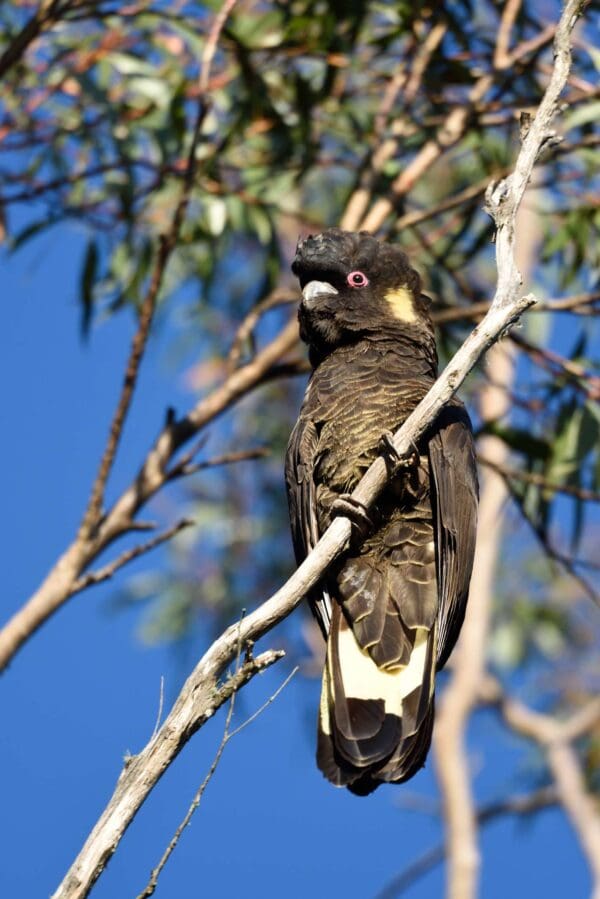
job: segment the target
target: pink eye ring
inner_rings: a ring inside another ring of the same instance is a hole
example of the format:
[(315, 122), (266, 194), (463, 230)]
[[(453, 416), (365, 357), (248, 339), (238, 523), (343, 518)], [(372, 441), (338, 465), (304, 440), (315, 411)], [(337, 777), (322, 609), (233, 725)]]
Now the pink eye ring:
[(365, 274), (359, 271), (352, 271), (347, 277), (347, 282), (350, 287), (357, 288), (366, 287), (369, 283), (369, 281)]

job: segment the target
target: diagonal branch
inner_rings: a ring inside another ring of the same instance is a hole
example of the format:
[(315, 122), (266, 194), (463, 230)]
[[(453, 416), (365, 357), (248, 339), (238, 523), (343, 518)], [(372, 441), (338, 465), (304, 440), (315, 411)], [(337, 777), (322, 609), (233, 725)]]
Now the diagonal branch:
[(181, 447), (250, 392), (274, 376), (294, 373), (280, 368), (279, 362), (294, 346), (298, 339), (298, 326), (294, 319), (279, 334), (247, 363), (228, 376), (225, 381), (197, 403), (187, 414), (178, 419), (168, 414), (166, 423), (148, 452), (136, 476), (106, 513), (94, 535), (86, 540), (80, 533), (57, 561), (37, 590), (0, 630), (0, 672), (6, 668), (22, 646), (73, 594), (74, 585), (103, 551), (117, 538), (135, 529), (135, 514), (173, 477), (169, 464)]
[(215, 54), (218, 41), (228, 15), (237, 0), (227, 0), (216, 17), (209, 33), (201, 63), (199, 82), (199, 93), (193, 129), (180, 196), (174, 210), (169, 228), (160, 238), (154, 268), (147, 291), (140, 309), (138, 328), (133, 339), (120, 397), (110, 426), (109, 435), (79, 534), (85, 539), (96, 529), (101, 519), (105, 488), (113, 465), (127, 415), (132, 401), (140, 366), (146, 347), (158, 297), (169, 261), (178, 244), (181, 230), (190, 201), (198, 165), (197, 152), (202, 126), (211, 106), (207, 93), (211, 65)]
[(4, 77), (11, 68), (20, 61), (30, 45), (46, 30), (59, 21), (64, 11), (61, 7), (60, 0), (42, 0), (38, 9), (26, 23), (18, 34), (13, 38), (0, 57), (0, 78)]
[(261, 715), (278, 697), (299, 670), (297, 665), (273, 693), (261, 706), (236, 728), (230, 730), (231, 721), (233, 716), (234, 702), (237, 691), (232, 694), (226, 720), (222, 739), (208, 772), (196, 793), (184, 817), (180, 823), (157, 865), (152, 871), (150, 878), (144, 890), (138, 895), (137, 899), (145, 899), (154, 894), (159, 876), (201, 801), (203, 795), (219, 764), (224, 751), (230, 740), (237, 735)]
[[(38, 590), (8, 622), (0, 632), (0, 672), (4, 669), (21, 646), (66, 600), (79, 591), (83, 573), (115, 538), (135, 529), (134, 516), (145, 501), (170, 478), (166, 471), (166, 463), (181, 444), (201, 427), (190, 420), (198, 408), (180, 422), (168, 420), (162, 436), (166, 433), (168, 453), (157, 473), (154, 468), (151, 488), (142, 477), (157, 460), (152, 450), (141, 473), (129, 490), (130, 503), (117, 503), (107, 514), (103, 514), (104, 494), (133, 397), (152, 322), (157, 301), (168, 263), (177, 246), (194, 185), (197, 171), (197, 150), (203, 124), (210, 107), (207, 91), (211, 68), (219, 38), (235, 0), (226, 0), (210, 29), (200, 67), (198, 100), (186, 166), (180, 195), (167, 230), (159, 239), (153, 271), (140, 310), (137, 328), (133, 338), (121, 391), (110, 426), (109, 433), (85, 513), (76, 538), (59, 559)], [(122, 555), (118, 567), (157, 544), (142, 546), (132, 553)], [(49, 10), (58, 14), (57, 2), (45, 3)], [(219, 397), (219, 391), (214, 391), (213, 401)], [(276, 339), (271, 346), (281, 348)], [(96, 581), (93, 575), (88, 583)]]

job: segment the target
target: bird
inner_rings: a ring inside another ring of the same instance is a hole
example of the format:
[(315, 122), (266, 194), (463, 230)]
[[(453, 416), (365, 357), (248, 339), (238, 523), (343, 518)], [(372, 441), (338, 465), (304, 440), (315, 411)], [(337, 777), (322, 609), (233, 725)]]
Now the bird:
[[(307, 599), (327, 643), (317, 727), (317, 765), (329, 781), (358, 795), (367, 795), (383, 783), (403, 783), (423, 767), (430, 746), (434, 715), (435, 676), (447, 660), (457, 640), (465, 613), (475, 549), (478, 489), (472, 425), (463, 403), (455, 397), (447, 402), (425, 434), (404, 458), (396, 453), (390, 438), (429, 391), (437, 376), (438, 361), (429, 298), (422, 293), (421, 278), (401, 248), (364, 232), (350, 232), (334, 228), (298, 241), (292, 268), (303, 292), (298, 311), (300, 337), (308, 344), (311, 375), (286, 451), (285, 475), (293, 545), (299, 565), (338, 514), (353, 521), (350, 549), (332, 565)], [(382, 454), (390, 471), (386, 487), (370, 510), (353, 501), (350, 495), (372, 462)]]

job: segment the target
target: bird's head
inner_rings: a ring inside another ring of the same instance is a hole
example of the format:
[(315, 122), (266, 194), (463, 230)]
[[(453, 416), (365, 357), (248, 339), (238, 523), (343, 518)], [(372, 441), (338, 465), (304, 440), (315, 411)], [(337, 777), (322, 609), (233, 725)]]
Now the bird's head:
[(302, 298), (299, 309), (300, 335), (319, 358), (342, 344), (351, 343), (369, 335), (380, 338), (395, 335), (400, 330), (404, 333), (427, 336), (431, 340), (433, 332), (426, 301), (422, 296), (420, 276), (410, 265), (404, 252), (396, 246), (379, 241), (367, 232), (356, 233), (331, 229), (298, 242), (291, 269), (301, 282)]

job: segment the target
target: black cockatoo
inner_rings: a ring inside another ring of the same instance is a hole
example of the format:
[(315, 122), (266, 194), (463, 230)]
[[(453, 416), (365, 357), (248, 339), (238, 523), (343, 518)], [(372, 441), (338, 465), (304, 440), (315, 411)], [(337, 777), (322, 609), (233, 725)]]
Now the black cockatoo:
[(285, 471), (294, 548), (300, 563), (337, 513), (353, 516), (363, 539), (355, 539), (349, 552), (328, 573), (310, 602), (327, 642), (318, 728), (317, 762), (328, 780), (364, 796), (383, 782), (403, 782), (423, 766), (430, 745), (433, 720), (435, 672), (444, 665), (456, 641), (464, 617), (474, 553), (478, 489), (471, 424), (462, 403), (457, 398), (448, 403), (408, 460), (396, 460), (395, 473), (372, 510), (353, 509), (348, 497), (373, 460), (385, 450), (386, 434), (397, 429), (428, 391), (437, 376), (437, 355), (427, 299), (422, 296), (420, 279), (402, 250), (366, 234), (332, 229), (299, 242), (292, 268), (302, 288), (299, 316), (301, 338), (307, 343), (313, 369), (297, 422), (289, 439)]

